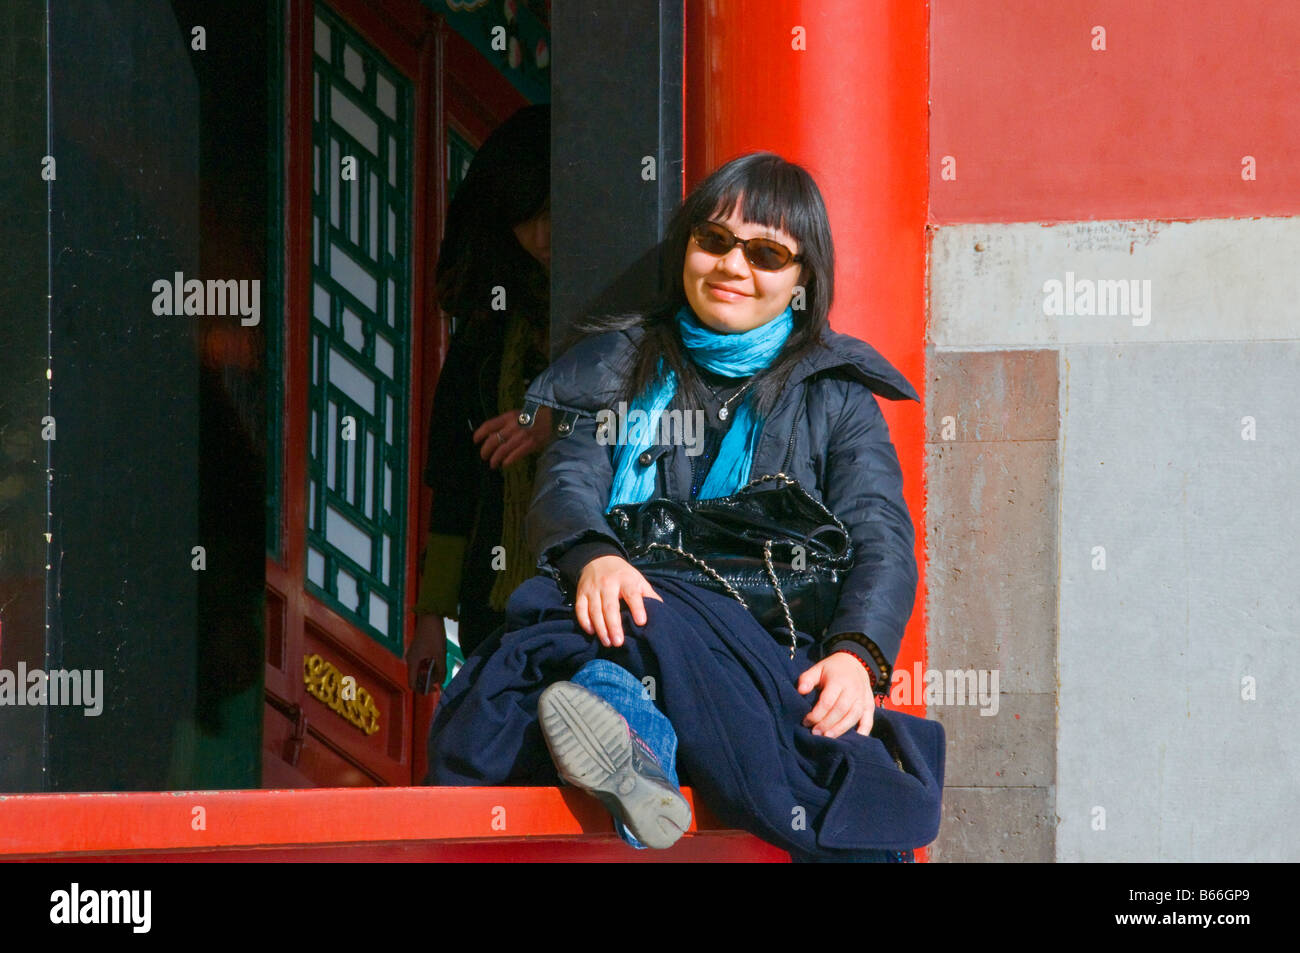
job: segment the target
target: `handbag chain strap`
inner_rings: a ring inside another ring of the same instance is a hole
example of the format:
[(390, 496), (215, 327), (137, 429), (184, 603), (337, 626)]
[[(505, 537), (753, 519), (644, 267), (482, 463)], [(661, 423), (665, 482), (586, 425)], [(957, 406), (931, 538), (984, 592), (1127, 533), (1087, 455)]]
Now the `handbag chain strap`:
[(790, 651), (790, 658), (794, 659), (796, 650), (795, 626), (785, 597), (775, 574), (772, 558), (772, 539), (764, 541), (764, 561), (767, 572), (774, 588), (786, 619), (791, 638)]
[[(797, 647), (795, 625), (785, 596), (777, 578), (772, 557), (772, 538), (764, 541), (764, 565), (785, 616), (790, 634), (790, 658), (794, 659)], [(717, 582), (745, 608), (750, 609), (741, 594), (723, 577), (700, 558), (679, 548), (663, 543), (654, 542), (647, 545), (647, 549), (659, 549), (668, 551), (684, 558), (698, 566)], [(810, 495), (798, 482), (782, 472), (753, 478), (740, 492), (761, 483), (776, 479), (799, 490), (807, 500), (817, 507), (847, 536), (847, 531), (841, 522), (822, 504)]]
[(748, 605), (738, 591), (722, 576), (700, 558), (679, 548), (664, 543), (652, 542), (647, 545), (646, 549), (662, 549), (673, 553), (684, 558), (697, 565), (725, 588), (727, 592), (748, 610)]
[[(748, 611), (749, 606), (739, 592), (722, 576), (702, 559), (677, 547), (665, 543), (653, 542), (647, 545), (646, 549), (659, 549), (671, 552), (686, 559), (699, 567), (717, 582)], [(771, 552), (771, 539), (764, 542), (764, 562), (770, 580), (775, 590), (791, 633), (790, 658), (794, 659), (796, 650), (795, 627), (787, 602), (775, 573)]]
[(819, 510), (842, 532), (848, 537), (848, 531), (840, 520), (821, 502), (815, 498), (797, 481), (783, 472), (753, 478), (737, 492), (742, 492), (758, 484), (773, 480), (780, 480), (783, 484), (792, 485), (809, 502)]

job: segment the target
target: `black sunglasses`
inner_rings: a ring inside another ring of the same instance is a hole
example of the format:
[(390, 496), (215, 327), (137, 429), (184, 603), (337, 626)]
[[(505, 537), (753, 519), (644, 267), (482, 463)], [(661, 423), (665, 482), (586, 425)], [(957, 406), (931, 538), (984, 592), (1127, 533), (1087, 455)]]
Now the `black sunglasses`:
[(727, 254), (736, 244), (740, 244), (746, 260), (755, 267), (767, 271), (778, 271), (792, 262), (802, 262), (803, 256), (793, 254), (788, 247), (771, 239), (756, 237), (742, 240), (720, 223), (708, 221), (692, 227), (691, 235), (702, 250), (709, 254), (720, 256)]

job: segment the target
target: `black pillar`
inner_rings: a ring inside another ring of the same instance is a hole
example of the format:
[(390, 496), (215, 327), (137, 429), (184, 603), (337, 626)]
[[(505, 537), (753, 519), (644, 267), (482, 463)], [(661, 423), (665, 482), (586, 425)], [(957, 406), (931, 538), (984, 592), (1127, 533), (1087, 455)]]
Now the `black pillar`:
[[(14, 17), (21, 43), (32, 33), (49, 46), (12, 72), (23, 94), (42, 101), (39, 116), (23, 114), (15, 202), (6, 202), (6, 245), (40, 272), (24, 285), (22, 313), (6, 309), (1, 330), (0, 429), (6, 454), (0, 473), (0, 667), (8, 670), (11, 690), (18, 667), (60, 674), (62, 690), (79, 689), (79, 703), (49, 704), (54, 677), (31, 705), (0, 705), (0, 790), (126, 790), (256, 786), (259, 780), (266, 450), (264, 328), (240, 326), (240, 316), (156, 314), (156, 281), (259, 280), (265, 317), (267, 217), (266, 6), (253, 0), (214, 5), (188, 0), (123, 0), (47, 5), (23, 2), (25, 17)], [(9, 125), (22, 110), (0, 99), (0, 121)], [(41, 156), (53, 156), (53, 179), (41, 181)]]
[[(552, 6), (553, 73), (552, 78), (552, 343), (558, 345), (569, 323), (577, 316), (644, 308), (658, 283), (657, 245), (671, 215), (681, 201), (683, 165), (682, 125), (683, 5), (681, 0), (585, 0)], [(646, 179), (647, 157), (653, 158), (653, 179)]]
[[(40, 666), (45, 658), (46, 446), (41, 437), (41, 418), (46, 415), (47, 313), (49, 243), (46, 238), (47, 181), (42, 178), (42, 159), (46, 155), (45, 4), (40, 0), (13, 0), (0, 6), (0, 113), (0, 246), (5, 252), (0, 271), (0, 672), (16, 676), (20, 665)], [(43, 783), (45, 708), (0, 704), (0, 791), (40, 791)]]

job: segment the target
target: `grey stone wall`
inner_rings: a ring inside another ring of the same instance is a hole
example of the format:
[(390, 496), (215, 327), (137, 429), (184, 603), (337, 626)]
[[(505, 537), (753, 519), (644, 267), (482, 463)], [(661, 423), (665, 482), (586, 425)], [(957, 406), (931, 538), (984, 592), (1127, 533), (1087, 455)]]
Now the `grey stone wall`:
[(943, 824), (930, 856), (937, 861), (1050, 861), (1054, 858), (1057, 688), (1058, 356), (1055, 349), (989, 352), (927, 350), (927, 564), (929, 669), (997, 671), (998, 707), (952, 704), (950, 697), (928, 707), (929, 716), (944, 723), (948, 741)]
[[(944, 823), (931, 855), (937, 860), (1173, 861), (1300, 860), (1300, 733), (1300, 509), (1294, 501), (1300, 464), (1300, 218), (1277, 219), (952, 225), (933, 230), (931, 253), (927, 415), (927, 564), (929, 665), (936, 669), (999, 669), (1001, 705), (993, 717), (969, 706), (931, 705), (949, 733)], [(1130, 287), (1102, 309), (1077, 296), (1065, 311), (1052, 305), (1052, 287)]]

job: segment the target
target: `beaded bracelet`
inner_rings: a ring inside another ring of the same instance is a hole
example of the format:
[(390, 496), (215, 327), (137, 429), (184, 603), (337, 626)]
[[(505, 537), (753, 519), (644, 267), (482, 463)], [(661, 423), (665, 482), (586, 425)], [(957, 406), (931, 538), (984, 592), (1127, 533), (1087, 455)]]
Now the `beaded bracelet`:
[[(844, 640), (851, 641), (867, 650), (879, 668), (884, 685), (888, 686), (891, 682), (892, 669), (874, 642), (859, 633), (847, 632), (837, 636), (836, 641)], [(875, 682), (873, 678), (873, 691), (875, 686)], [(859, 659), (863, 658), (859, 655)]]

